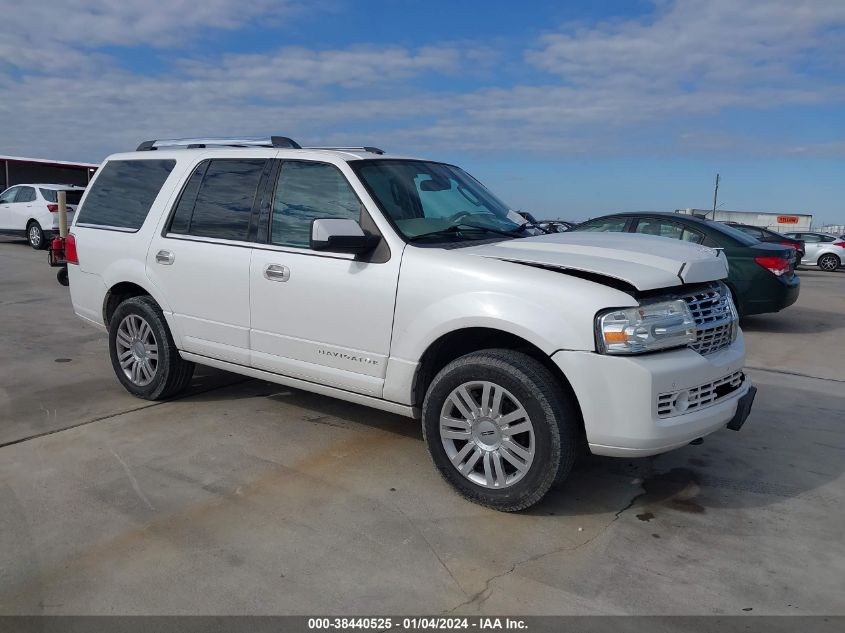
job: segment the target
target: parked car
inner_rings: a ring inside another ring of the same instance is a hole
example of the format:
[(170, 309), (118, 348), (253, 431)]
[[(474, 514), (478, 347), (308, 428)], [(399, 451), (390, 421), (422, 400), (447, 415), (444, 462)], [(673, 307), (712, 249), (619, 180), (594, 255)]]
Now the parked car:
[(723, 222), (726, 224), (749, 235), (760, 242), (774, 243), (795, 248), (797, 253), (797, 261), (799, 262), (804, 258), (805, 250), (805, 246), (802, 240), (767, 229), (750, 225), (733, 222)]
[(538, 224), (539, 228), (550, 233), (562, 233), (567, 231), (576, 226), (576, 223), (558, 219), (556, 220), (550, 220), (540, 221)]
[(727, 274), (727, 261), (720, 251), (639, 235), (535, 234), (524, 219), (458, 167), (434, 161), (389, 157), (376, 148), (303, 148), (286, 137), (264, 139), (197, 139), (143, 142), (137, 151), (110, 156), (91, 182), (66, 243), (72, 303), (77, 316), (108, 331), (110, 359), (118, 379), (130, 393), (150, 401), (173, 396), (188, 387), (195, 362), (420, 419), (427, 448), (444, 479), (468, 499), (506, 512), (523, 509), (539, 501), (554, 482), (564, 480), (583, 442), (596, 454), (629, 457), (659, 454), (726, 427), (737, 431), (749, 414), (755, 391), (744, 371), (744, 343), (731, 295), (721, 281)]
[(805, 253), (799, 263), (804, 266), (817, 266), (822, 271), (833, 272), (840, 268), (845, 260), (845, 238), (822, 233), (810, 232), (796, 232), (785, 234), (789, 237), (802, 240), (805, 245)]
[(69, 223), (84, 192), (84, 187), (58, 184), (19, 184), (5, 190), (0, 196), (0, 234), (25, 237), (34, 249), (46, 248), (53, 236), (57, 234), (59, 229), (57, 191), (65, 191)]
[(617, 214), (600, 217), (581, 224), (574, 228), (572, 232), (621, 232), (650, 234), (723, 249), (730, 264), (730, 271), (726, 282), (734, 297), (740, 316), (780, 311), (796, 302), (800, 289), (800, 279), (794, 272), (796, 259), (795, 249), (777, 244), (763, 243), (736, 229), (721, 223), (695, 216), (672, 213), (652, 213), (642, 212)]

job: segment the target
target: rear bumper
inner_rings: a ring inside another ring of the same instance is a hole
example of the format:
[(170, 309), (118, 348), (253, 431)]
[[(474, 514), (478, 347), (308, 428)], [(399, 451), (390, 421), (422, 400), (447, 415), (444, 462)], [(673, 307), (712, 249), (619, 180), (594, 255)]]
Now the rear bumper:
[(751, 290), (742, 302), (742, 317), (756, 314), (776, 312), (790, 306), (796, 302), (800, 293), (800, 277), (795, 274), (789, 281), (772, 275), (768, 275), (771, 279), (760, 283), (756, 280)]
[(746, 376), (738, 388), (713, 402), (685, 413), (667, 416), (657, 412), (659, 395), (697, 388), (715, 382), (742, 370), (745, 358), (742, 334), (731, 346), (711, 355), (703, 356), (690, 349), (684, 349), (635, 357), (608, 356), (589, 352), (559, 351), (551, 357), (570, 381), (581, 408), (588, 443), (593, 454), (616, 456), (646, 456), (661, 453), (686, 445), (691, 441), (723, 428), (735, 419), (740, 401), (751, 389), (750, 379)]

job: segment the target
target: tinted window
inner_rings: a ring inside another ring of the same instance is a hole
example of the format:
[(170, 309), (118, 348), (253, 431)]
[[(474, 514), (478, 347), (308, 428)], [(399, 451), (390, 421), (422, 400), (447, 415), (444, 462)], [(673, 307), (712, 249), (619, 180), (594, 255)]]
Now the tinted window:
[(634, 230), (638, 233), (666, 237), (672, 239), (678, 239), (694, 243), (701, 243), (703, 240), (703, 235), (674, 222), (655, 218), (639, 219)]
[(144, 160), (123, 160), (109, 161), (99, 172), (78, 215), (77, 223), (126, 228), (136, 230), (140, 228), (163, 184), (175, 165), (175, 160)]
[(195, 169), (185, 186), (178, 201), (171, 220), (169, 231), (175, 233), (185, 234), (189, 232), (190, 220), (202, 180), (211, 161), (207, 160), (201, 162)]
[(0, 203), (9, 203), (13, 202), (17, 194), (19, 187), (13, 187), (2, 193), (0, 197)]
[(821, 236), (821, 241), (827, 243), (836, 241), (836, 238), (833, 236)]
[(572, 230), (592, 232), (624, 232), (628, 217), (609, 217), (607, 218), (600, 218), (586, 222), (577, 226)]
[(327, 164), (302, 162), (285, 162), (282, 167), (275, 193), (272, 213), (271, 236), (271, 243), (279, 245), (307, 248), (310, 242), (310, 233), (312, 220), (320, 218), (345, 218), (360, 221), (361, 204), (345, 177), (336, 167)]
[[(198, 191), (187, 231), (190, 235), (243, 241), (247, 241), (252, 210), (262, 172), (266, 163), (265, 159), (222, 159), (210, 161)], [(196, 171), (191, 179), (196, 178)]]
[(748, 226), (736, 226), (732, 227), (758, 239), (765, 237), (763, 231), (757, 228)]
[(34, 188), (30, 187), (20, 187), (20, 188), (16, 197), (15, 202), (30, 202), (35, 200), (36, 196)]
[(803, 239), (805, 242), (812, 243), (817, 243), (821, 241), (820, 237), (816, 235), (812, 234), (803, 234)]
[[(84, 192), (83, 190), (66, 190), (66, 203), (70, 205), (78, 205)], [(58, 203), (57, 193), (59, 192), (56, 190), (40, 188), (41, 195), (48, 203)]]

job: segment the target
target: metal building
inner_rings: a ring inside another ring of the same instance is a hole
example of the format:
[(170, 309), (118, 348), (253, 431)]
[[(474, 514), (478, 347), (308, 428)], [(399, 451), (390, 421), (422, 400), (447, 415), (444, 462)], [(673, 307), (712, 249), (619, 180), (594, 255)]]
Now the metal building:
[(722, 222), (735, 222), (769, 229), (780, 233), (811, 230), (813, 214), (737, 211), (715, 210), (715, 218), (713, 210), (687, 208), (685, 209), (677, 209), (675, 213), (700, 216)]
[(26, 183), (37, 183), (68, 184), (86, 186), (100, 165), (91, 163), (83, 163), (0, 155), (0, 192), (15, 184)]

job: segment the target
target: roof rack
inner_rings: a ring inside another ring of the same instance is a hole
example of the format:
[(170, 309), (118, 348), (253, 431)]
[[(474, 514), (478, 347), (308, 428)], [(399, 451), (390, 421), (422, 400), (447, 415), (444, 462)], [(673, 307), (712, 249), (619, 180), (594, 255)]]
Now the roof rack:
[(326, 146), (312, 147), (303, 147), (302, 149), (332, 150), (341, 151), (362, 151), (381, 155), (385, 154), (385, 151), (377, 147), (369, 146), (362, 146), (332, 147)]
[(162, 148), (171, 148), (182, 147), (190, 149), (195, 148), (204, 148), (208, 146), (239, 147), (260, 147), (301, 149), (300, 145), (288, 137), (278, 136), (271, 136), (267, 137), (215, 137), (149, 140), (142, 142), (135, 151), (150, 151)]

